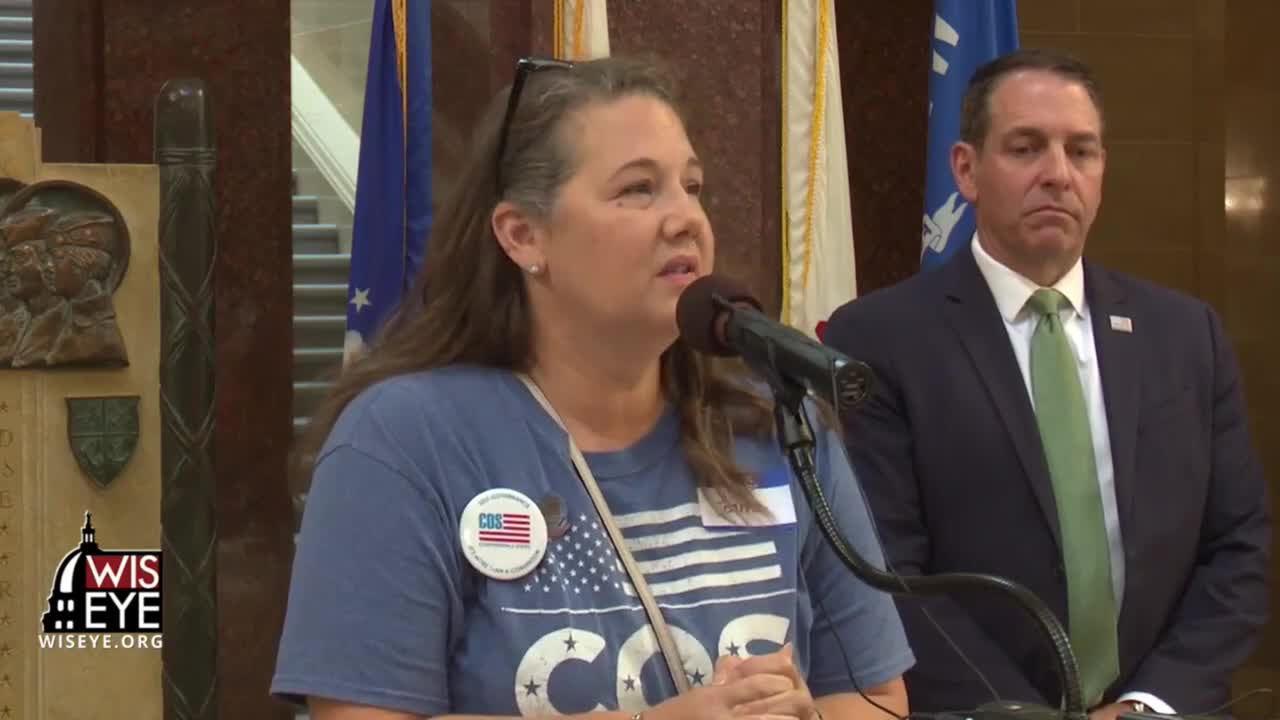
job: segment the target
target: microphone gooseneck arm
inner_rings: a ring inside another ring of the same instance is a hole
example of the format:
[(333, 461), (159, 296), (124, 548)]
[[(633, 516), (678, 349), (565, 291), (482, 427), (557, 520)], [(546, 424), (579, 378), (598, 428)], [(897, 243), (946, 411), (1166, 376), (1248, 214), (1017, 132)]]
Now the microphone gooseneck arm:
[(995, 576), (972, 573), (951, 573), (928, 576), (904, 577), (882, 571), (858, 555), (843, 536), (822, 491), (817, 472), (813, 430), (802, 407), (806, 392), (803, 387), (762, 368), (752, 367), (765, 375), (775, 393), (774, 411), (779, 443), (799, 481), (821, 531), (842, 562), (853, 574), (873, 588), (894, 595), (939, 595), (961, 590), (990, 589), (1011, 597), (1034, 618), (1055, 651), (1056, 664), (1063, 695), (1063, 717), (1067, 720), (1086, 720), (1087, 716), (1075, 658), (1066, 631), (1056, 617), (1035, 594), (1020, 584)]
[(870, 587), (894, 595), (937, 595), (966, 590), (993, 590), (1009, 597), (1033, 617), (1054, 650), (1063, 697), (1062, 711), (999, 701), (979, 709), (972, 716), (986, 720), (1087, 720), (1075, 657), (1064, 628), (1052, 612), (1028, 588), (1003, 578), (986, 574), (954, 573), (906, 578), (878, 569), (857, 554), (841, 533), (817, 477), (814, 436), (802, 403), (811, 394), (831, 404), (839, 414), (850, 411), (866, 399), (873, 374), (869, 367), (761, 313), (761, 305), (743, 288), (725, 277), (707, 276), (694, 281), (681, 295), (676, 314), (682, 337), (696, 350), (719, 356), (739, 356), (751, 370), (766, 380), (774, 393), (777, 438), (816, 518), (821, 532), (846, 567)]

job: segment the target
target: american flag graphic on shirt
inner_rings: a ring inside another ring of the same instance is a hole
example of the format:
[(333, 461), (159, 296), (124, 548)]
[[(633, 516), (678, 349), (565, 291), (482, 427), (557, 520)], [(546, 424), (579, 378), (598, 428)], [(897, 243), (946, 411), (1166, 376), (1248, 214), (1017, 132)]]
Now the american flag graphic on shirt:
[[(616, 522), (654, 597), (662, 607), (686, 607), (794, 592), (792, 585), (784, 580), (776, 543), (754, 530), (704, 528), (698, 503), (689, 503), (666, 509), (615, 516)], [(571, 532), (558, 542), (552, 542), (540, 567), (524, 580), (524, 590), (530, 601), (527, 606), (505, 608), (508, 612), (569, 613), (643, 609), (601, 522), (593, 516), (581, 514), (574, 517)], [(556, 608), (563, 596), (552, 591), (557, 588), (590, 598), (589, 609), (574, 601), (575, 608)], [(540, 594), (556, 602), (539, 602)]]
[[(790, 632), (790, 597), (795, 595), (795, 572), (785, 572), (783, 559), (796, 541), (789, 528), (780, 534), (769, 528), (704, 528), (700, 504), (692, 502), (662, 509), (617, 515), (615, 519), (635, 560), (666, 619), (691, 686), (710, 683), (716, 657), (725, 654), (749, 656), (748, 644), (760, 640), (780, 647)], [(505, 613), (523, 617), (522, 626), (541, 636), (523, 653), (515, 677), (516, 700), (522, 715), (566, 712), (563, 696), (557, 702), (549, 680), (557, 667), (572, 661), (592, 661), (607, 651), (616, 655), (614, 696), (619, 709), (634, 711), (645, 709), (647, 682), (670, 683), (662, 677), (659, 649), (641, 603), (599, 519), (592, 513), (573, 513), (570, 533), (552, 543), (537, 570), (524, 578), (500, 609)], [(610, 639), (592, 629), (617, 625), (606, 619), (627, 614), (635, 626), (629, 637)], [(703, 627), (712, 617), (717, 618), (711, 635), (696, 637), (683, 627)]]

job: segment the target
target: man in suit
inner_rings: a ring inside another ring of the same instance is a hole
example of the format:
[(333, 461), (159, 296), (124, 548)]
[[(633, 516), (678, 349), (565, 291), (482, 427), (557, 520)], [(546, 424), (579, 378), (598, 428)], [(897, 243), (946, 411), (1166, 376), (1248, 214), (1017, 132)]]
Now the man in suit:
[[(975, 571), (1009, 578), (1035, 592), (1067, 627), (1081, 672), (1084, 700), (1093, 720), (1111, 720), (1123, 712), (1203, 713), (1227, 703), (1232, 674), (1250, 654), (1268, 613), (1270, 532), (1268, 491), (1250, 437), (1238, 368), (1217, 314), (1201, 301), (1082, 260), (1087, 235), (1101, 202), (1105, 157), (1100, 98), (1088, 68), (1070, 57), (1023, 49), (975, 72), (963, 104), (961, 140), (952, 150), (952, 167), (959, 189), (976, 213), (977, 232), (970, 246), (943, 267), (846, 304), (827, 323), (825, 342), (870, 364), (878, 377), (873, 397), (845, 420), (848, 444), (894, 570), (904, 575)], [(1062, 698), (1051, 648), (1042, 633), (1007, 599), (983, 592), (898, 601), (919, 664), (906, 676), (913, 711), (964, 710), (1001, 698), (1058, 707)]]

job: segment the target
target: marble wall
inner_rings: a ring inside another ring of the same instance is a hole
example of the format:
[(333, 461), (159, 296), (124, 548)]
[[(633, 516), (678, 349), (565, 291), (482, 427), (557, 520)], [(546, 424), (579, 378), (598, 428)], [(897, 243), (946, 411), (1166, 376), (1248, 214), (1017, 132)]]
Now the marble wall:
[(780, 175), (780, 74), (776, 63), (780, 52), (780, 4), (772, 0), (738, 0), (718, 3), (699, 0), (669, 0), (660, 4), (624, 0), (610, 5), (610, 44), (612, 53), (653, 53), (672, 64), (679, 77), (688, 110), (691, 141), (707, 167), (705, 205), (717, 239), (716, 271), (743, 279), (770, 312), (777, 312), (781, 304), (779, 268), (781, 262), (779, 213)]
[[(617, 0), (609, 4), (611, 52), (656, 54), (674, 65), (690, 109), (690, 134), (699, 154), (710, 161), (708, 211), (718, 238), (717, 269), (742, 277), (767, 306), (775, 310), (780, 304), (778, 222), (779, 164), (779, 76), (776, 65), (780, 22), (777, 3), (766, 0), (743, 0), (729, 4), (679, 0), (657, 3)], [(550, 56), (553, 21), (552, 4), (512, 0), (444, 0), (433, 5), (433, 56), (439, 60), (433, 86), (436, 96), (436, 182), (442, 198), (458, 163), (466, 161), (464, 139), (490, 96), (511, 81), (516, 59), (526, 54)], [(489, 84), (475, 83), (475, 69), (489, 65)], [(487, 34), (488, 46), (476, 43)]]
[(851, 198), (859, 292), (860, 296), (911, 276), (919, 267), (924, 196), (925, 150), (928, 114), (928, 86), (933, 6), (931, 0), (903, 0), (899, 2), (836, 2), (836, 13)]

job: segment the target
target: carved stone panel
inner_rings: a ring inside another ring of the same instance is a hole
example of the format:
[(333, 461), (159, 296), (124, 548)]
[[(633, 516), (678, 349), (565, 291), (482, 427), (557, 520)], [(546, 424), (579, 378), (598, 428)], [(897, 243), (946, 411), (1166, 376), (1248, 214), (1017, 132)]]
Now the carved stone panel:
[(0, 178), (0, 368), (91, 367), (120, 367), (128, 364), (128, 358), (112, 299), (127, 269), (130, 255), (130, 241), (125, 223), (115, 205), (94, 190), (70, 181), (54, 180), (25, 185), (11, 178)]
[[(159, 228), (161, 196), (160, 169), (156, 164), (46, 164), (38, 157), (39, 135), (33, 123), (17, 114), (0, 112), (0, 179), (0, 214), (0, 333), (6, 368), (0, 371), (0, 718), (93, 718), (97, 720), (172, 720), (189, 716), (165, 713), (163, 685), (172, 672), (164, 666), (164, 640), (172, 636), (167, 611), (163, 631), (100, 626), (87, 595), (62, 607), (81, 615), (74, 629), (46, 632), (41, 619), (50, 608), (51, 588), (75, 538), (82, 537), (87, 512), (112, 547), (153, 552), (161, 546), (162, 450), (167, 444), (161, 410), (162, 346)], [(169, 602), (174, 584), (166, 579), (162, 597), (149, 596), (148, 606)]]

